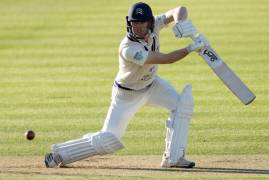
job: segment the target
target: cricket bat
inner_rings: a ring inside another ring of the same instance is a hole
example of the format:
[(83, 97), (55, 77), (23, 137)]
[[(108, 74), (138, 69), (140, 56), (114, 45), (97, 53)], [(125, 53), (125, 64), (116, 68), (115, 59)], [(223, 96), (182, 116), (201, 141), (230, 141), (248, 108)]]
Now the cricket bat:
[(254, 94), (240, 79), (225, 63), (218, 55), (213, 49), (212, 47), (208, 46), (201, 50), (199, 54), (211, 68), (215, 73), (223, 82), (233, 93), (236, 96), (246, 105), (250, 104), (256, 97)]

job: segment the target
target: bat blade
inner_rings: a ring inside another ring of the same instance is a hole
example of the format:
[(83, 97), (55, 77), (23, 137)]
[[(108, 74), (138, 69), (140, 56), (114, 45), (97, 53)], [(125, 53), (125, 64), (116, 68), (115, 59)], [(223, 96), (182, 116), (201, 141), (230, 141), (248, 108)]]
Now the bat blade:
[(256, 97), (255, 95), (241, 80), (225, 63), (212, 48), (208, 46), (200, 51), (199, 55), (202, 57), (215, 73), (223, 82), (233, 93), (235, 95), (246, 105), (250, 104)]

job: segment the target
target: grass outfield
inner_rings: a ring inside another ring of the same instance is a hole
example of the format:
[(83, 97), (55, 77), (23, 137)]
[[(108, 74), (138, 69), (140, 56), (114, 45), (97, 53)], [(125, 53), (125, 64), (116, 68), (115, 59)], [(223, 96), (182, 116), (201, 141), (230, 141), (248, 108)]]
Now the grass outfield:
[[(0, 157), (19, 157), (43, 156), (50, 148), (51, 144), (79, 137), (85, 133), (98, 131), (102, 126), (110, 101), (111, 86), (118, 69), (118, 46), (125, 33), (125, 17), (129, 6), (136, 1), (112, 0), (85, 1), (81, 0), (38, 0), (0, 0)], [(188, 148), (188, 153), (192, 156), (255, 155), (269, 156), (269, 66), (268, 62), (269, 26), (269, 2), (265, 0), (254, 1), (250, 0), (219, 0), (215, 1), (205, 0), (196, 1), (192, 0), (173, 1), (169, 0), (153, 0), (147, 1), (152, 7), (154, 14), (158, 14), (175, 7), (180, 3), (188, 7), (190, 19), (195, 23), (199, 30), (207, 36), (214, 48), (225, 61), (241, 78), (257, 96), (256, 100), (248, 106), (244, 106), (221, 82), (197, 54), (189, 55), (184, 61), (169, 65), (162, 65), (159, 69), (159, 75), (173, 84), (179, 92), (187, 83), (192, 83), (195, 102), (195, 110), (191, 124)], [(116, 153), (117, 156), (146, 155), (161, 155), (164, 149), (165, 127), (165, 121), (168, 116), (168, 111), (146, 107), (138, 112), (131, 122), (123, 139), (126, 148)], [(170, 26), (161, 32), (161, 52), (168, 52), (186, 45), (189, 41), (185, 40), (179, 41), (174, 38)], [(29, 178), (21, 174), (0, 172), (0, 179), (8, 179)], [(37, 135), (35, 141), (25, 141), (23, 134), (27, 129), (33, 129)], [(49, 173), (36, 176), (37, 179), (57, 178)], [(101, 177), (101, 173), (97, 178), (121, 178), (121, 176)]]

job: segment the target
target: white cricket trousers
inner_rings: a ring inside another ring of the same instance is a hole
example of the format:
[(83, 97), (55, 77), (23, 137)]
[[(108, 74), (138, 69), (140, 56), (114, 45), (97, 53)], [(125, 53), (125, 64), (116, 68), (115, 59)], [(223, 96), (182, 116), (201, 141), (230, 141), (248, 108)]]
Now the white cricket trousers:
[(103, 126), (102, 131), (107, 131), (113, 133), (119, 140), (123, 136), (130, 121), (133, 117), (136, 112), (144, 105), (157, 106), (165, 108), (171, 111), (176, 110), (177, 106), (180, 96), (177, 92), (174, 87), (173, 87), (166, 81), (156, 76), (156, 78), (151, 86), (147, 88), (141, 90), (135, 91), (125, 90), (114, 85), (112, 89), (112, 94), (111, 103)]

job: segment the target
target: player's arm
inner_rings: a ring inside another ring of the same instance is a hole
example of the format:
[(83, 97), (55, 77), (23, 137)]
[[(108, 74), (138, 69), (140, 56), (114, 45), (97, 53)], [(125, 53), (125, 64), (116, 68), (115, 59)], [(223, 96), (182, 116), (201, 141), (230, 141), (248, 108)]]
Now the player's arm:
[(164, 53), (157, 52), (153, 51), (150, 51), (147, 58), (145, 62), (145, 64), (169, 64), (173, 63), (182, 59), (189, 54), (187, 48), (181, 48), (183, 49), (176, 50), (166, 54)]
[(197, 30), (190, 20), (187, 20), (188, 16), (188, 12), (186, 7), (182, 6), (180, 6), (165, 12), (163, 21), (164, 25), (166, 25), (172, 22), (175, 22), (175, 25), (173, 26), (173, 30), (177, 38), (188, 37), (193, 37), (196, 33), (197, 35)]
[(187, 19), (188, 15), (187, 8), (183, 6), (178, 6), (180, 7), (177, 7), (166, 12), (165, 15), (164, 24), (166, 25), (174, 21), (175, 22), (182, 20), (183, 20)]
[(195, 41), (194, 44), (191, 44), (184, 48), (173, 51), (169, 53), (162, 53), (154, 51), (149, 51), (144, 49), (144, 47), (140, 45), (136, 45), (128, 47), (125, 47), (120, 50), (120, 55), (122, 59), (128, 61), (132, 62), (141, 66), (145, 64), (169, 64), (173, 63), (182, 59), (190, 53), (194, 51), (195, 51), (199, 52), (205, 45), (203, 41)]
[(204, 42), (200, 41), (197, 41), (193, 44), (191, 44), (184, 48), (173, 51), (169, 53), (162, 53), (153, 51), (149, 51), (149, 52), (144, 64), (170, 64), (178, 61), (182, 59), (188, 55), (190, 53), (194, 51), (199, 51), (205, 46)]

